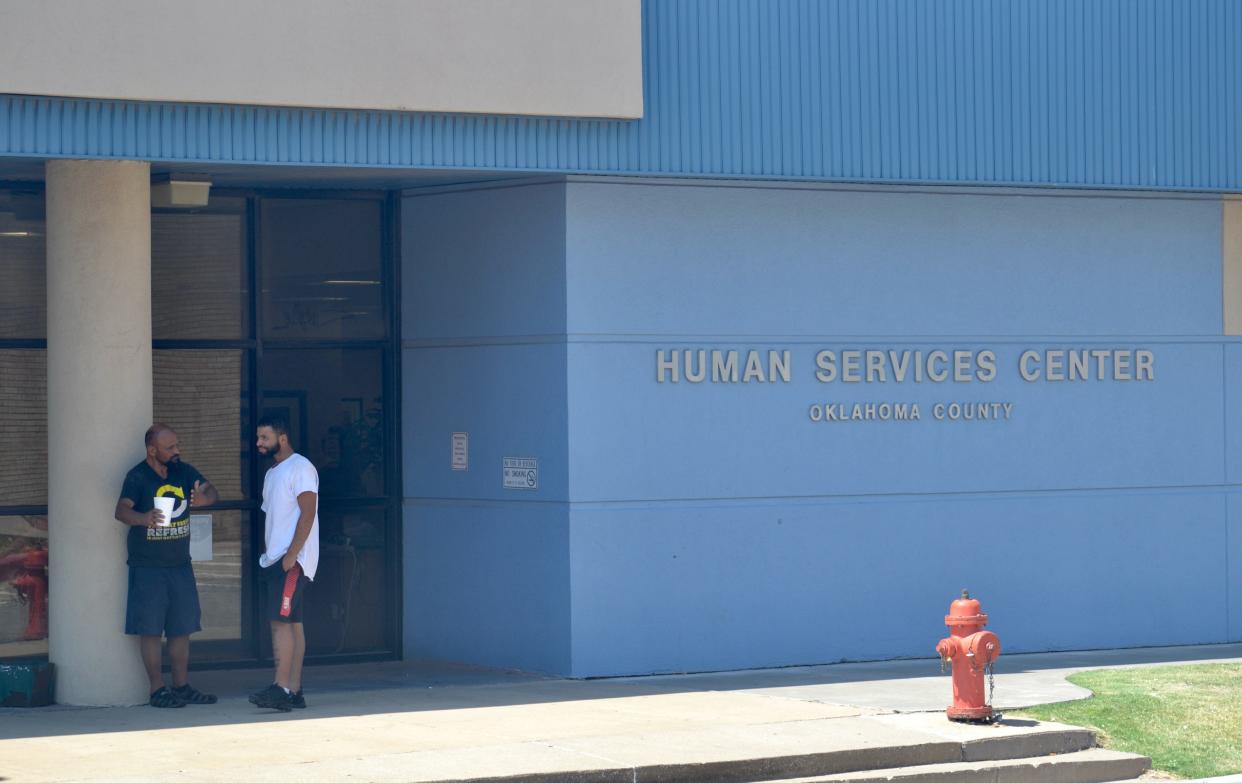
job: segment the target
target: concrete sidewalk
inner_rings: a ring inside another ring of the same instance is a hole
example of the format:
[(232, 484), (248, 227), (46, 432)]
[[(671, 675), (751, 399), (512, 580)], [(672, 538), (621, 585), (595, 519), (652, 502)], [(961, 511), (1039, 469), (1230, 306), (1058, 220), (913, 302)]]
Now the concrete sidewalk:
[[(496, 779), (515, 776), (586, 780), (637, 779), (640, 768), (650, 780), (758, 779), (764, 775), (824, 774), (852, 758), (871, 764), (881, 755), (886, 765), (939, 763), (965, 753), (988, 759), (988, 745), (1004, 737), (1045, 753), (1082, 738), (1063, 726), (1008, 720), (996, 728), (949, 724), (940, 713), (949, 698), (950, 682), (933, 659), (735, 672), (579, 681), (460, 667), (391, 663), (310, 668), (306, 675), (308, 709), (287, 714), (255, 709), (245, 695), (267, 683), (266, 669), (196, 673), (194, 684), (222, 696), (219, 705), (169, 710), (142, 707), (91, 709), (64, 707), (0, 711), (0, 778), (6, 781), (297, 780), (439, 781)], [(1242, 660), (1242, 644), (1002, 657), (997, 667), (995, 703), (1001, 710), (1088, 696), (1063, 678), (1074, 671), (1099, 667)]]

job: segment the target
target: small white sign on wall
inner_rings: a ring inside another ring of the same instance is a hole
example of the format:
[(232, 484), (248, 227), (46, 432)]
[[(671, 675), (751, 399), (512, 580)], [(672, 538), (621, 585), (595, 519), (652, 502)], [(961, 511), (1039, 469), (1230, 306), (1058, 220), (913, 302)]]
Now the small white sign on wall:
[(457, 471), (464, 471), (468, 470), (469, 458), (469, 435), (465, 432), (453, 432), (451, 438), (451, 469)]
[(190, 553), (192, 561), (197, 562), (211, 561), (213, 558), (212, 515), (207, 514), (191, 515), (189, 519), (190, 529)]
[(503, 462), (503, 488), (507, 489), (530, 490), (538, 490), (538, 462), (536, 458), (522, 457), (524, 458), (504, 457)]

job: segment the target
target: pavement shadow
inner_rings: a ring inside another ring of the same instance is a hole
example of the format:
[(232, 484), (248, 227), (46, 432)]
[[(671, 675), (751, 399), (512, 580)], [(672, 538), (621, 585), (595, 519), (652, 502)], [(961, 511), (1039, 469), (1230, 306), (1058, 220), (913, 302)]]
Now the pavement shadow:
[[(901, 686), (900, 681), (941, 677), (937, 660), (933, 658), (722, 672), (572, 680), (523, 672), (424, 662), (386, 662), (308, 667), (305, 678), (308, 709), (285, 713), (256, 709), (245, 697), (269, 682), (269, 669), (245, 669), (193, 672), (192, 681), (199, 689), (219, 695), (220, 704), (168, 710), (144, 706), (103, 708), (60, 706), (25, 709), (0, 709), (0, 739), (57, 736), (307, 720), (370, 715), (488, 709), (710, 691), (753, 691), (870, 682)], [(1202, 662), (1242, 658), (1242, 644), (1008, 655), (997, 674), (1197, 661)], [(881, 711), (861, 707), (856, 714)]]
[(1017, 719), (1005, 717), (995, 722), (1003, 726), (1012, 727), (1034, 727), (1039, 725), (1040, 721), (1029, 719)]

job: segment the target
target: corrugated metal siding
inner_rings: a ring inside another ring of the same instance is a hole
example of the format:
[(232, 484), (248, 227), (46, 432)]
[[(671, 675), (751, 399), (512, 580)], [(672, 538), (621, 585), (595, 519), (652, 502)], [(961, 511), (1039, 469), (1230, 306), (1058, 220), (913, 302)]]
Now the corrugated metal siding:
[(1242, 3), (1237, 0), (648, 0), (644, 5), (645, 119), (635, 122), (309, 110), (0, 97), (0, 155), (124, 157), (167, 161), (493, 169), (529, 171), (794, 178), (865, 181), (1021, 184), (1242, 190)]

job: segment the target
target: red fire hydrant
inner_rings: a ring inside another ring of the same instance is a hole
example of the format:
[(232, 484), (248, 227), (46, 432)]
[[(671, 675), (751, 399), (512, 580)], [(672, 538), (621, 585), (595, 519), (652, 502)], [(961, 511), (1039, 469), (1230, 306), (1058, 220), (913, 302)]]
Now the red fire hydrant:
[(29, 605), (27, 625), (22, 640), (34, 640), (46, 638), (48, 634), (47, 594), (48, 588), (47, 568), (48, 562), (48, 551), (43, 548), (35, 548), (0, 559), (0, 582), (11, 581), (19, 599)]
[(970, 597), (964, 589), (960, 599), (953, 601), (944, 620), (950, 631), (950, 636), (941, 640), (936, 648), (944, 665), (952, 665), (953, 703), (946, 711), (949, 720), (964, 722), (991, 723), (999, 717), (989, 704), (990, 696), (985, 690), (984, 676), (986, 672), (990, 681), (993, 663), (1001, 653), (999, 638), (991, 631), (982, 630), (988, 621), (988, 616), (981, 611), (980, 602)]

